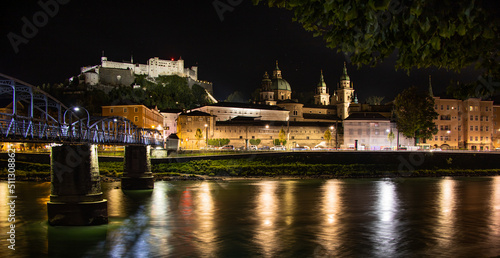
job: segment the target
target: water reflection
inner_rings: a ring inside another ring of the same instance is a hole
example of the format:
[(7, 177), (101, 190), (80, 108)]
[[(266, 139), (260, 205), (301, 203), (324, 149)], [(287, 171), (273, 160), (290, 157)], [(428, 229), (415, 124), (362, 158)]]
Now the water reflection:
[(398, 232), (397, 227), (399, 225), (399, 221), (396, 217), (398, 211), (399, 201), (397, 197), (395, 183), (391, 180), (384, 180), (376, 182), (376, 194), (377, 201), (375, 209), (376, 209), (377, 219), (374, 224), (374, 233), (372, 241), (377, 256), (382, 257), (393, 257), (397, 255), (397, 247), (401, 232)]
[(438, 210), (438, 218), (436, 228), (436, 238), (438, 242), (438, 249), (445, 250), (450, 247), (454, 237), (454, 231), (456, 216), (455, 205), (456, 207), (456, 199), (455, 195), (456, 180), (449, 178), (445, 178), (440, 181), (439, 187)]
[(256, 244), (260, 247), (262, 251), (261, 255), (268, 257), (272, 257), (277, 248), (278, 248), (276, 238), (277, 238), (276, 225), (278, 206), (276, 195), (276, 191), (278, 186), (278, 181), (265, 181), (258, 185), (259, 191), (258, 196), (256, 199), (256, 217), (258, 221), (254, 232), (256, 232), (255, 239)]
[(211, 192), (212, 183), (204, 182), (198, 187), (196, 194), (196, 214), (197, 226), (193, 233), (197, 240), (197, 247), (201, 256), (215, 256), (216, 250), (216, 238), (217, 240), (216, 227), (214, 222), (214, 218), (216, 215), (214, 211), (214, 205), (213, 198)]
[(322, 256), (332, 254), (338, 254), (342, 245), (342, 234), (339, 218), (342, 211), (341, 187), (342, 186), (339, 180), (327, 180), (321, 187), (322, 197), (321, 195), (320, 214), (321, 218), (319, 228), (318, 236), (319, 244), (326, 250), (315, 250), (315, 256)]
[(496, 177), (492, 179), (491, 186), (491, 191), (490, 208), (491, 210), (489, 222), (489, 230), (490, 232), (489, 237), (489, 242), (492, 244), (498, 244), (495, 239), (500, 239), (500, 177)]

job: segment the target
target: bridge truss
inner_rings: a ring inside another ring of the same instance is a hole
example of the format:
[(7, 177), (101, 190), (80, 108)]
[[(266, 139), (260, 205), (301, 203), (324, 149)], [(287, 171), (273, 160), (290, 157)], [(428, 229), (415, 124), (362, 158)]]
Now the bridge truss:
[(80, 143), (84, 142), (98, 144), (123, 145), (134, 144), (163, 146), (163, 138), (158, 130), (140, 128), (124, 117), (97, 117), (93, 116), (81, 117), (72, 109), (67, 107), (44, 91), (34, 86), (14, 78), (0, 74), (0, 141), (7, 142), (35, 142), (58, 143)]

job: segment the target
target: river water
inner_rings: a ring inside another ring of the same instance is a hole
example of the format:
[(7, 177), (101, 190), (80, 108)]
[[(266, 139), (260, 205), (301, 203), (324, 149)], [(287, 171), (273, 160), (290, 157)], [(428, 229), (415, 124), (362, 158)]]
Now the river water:
[(2, 230), (0, 257), (137, 257), (423, 257), (488, 257), (500, 255), (500, 177), (448, 178), (295, 180), (248, 180), (215, 182), (203, 181), (155, 182), (155, 190), (125, 192), (119, 189), (120, 183), (103, 183), (103, 191), (108, 202), (109, 225), (89, 227), (52, 227), (47, 224), (46, 203), (49, 199), (50, 183), (16, 182), (16, 250), (7, 249), (8, 213), (7, 182), (0, 182), (0, 226)]

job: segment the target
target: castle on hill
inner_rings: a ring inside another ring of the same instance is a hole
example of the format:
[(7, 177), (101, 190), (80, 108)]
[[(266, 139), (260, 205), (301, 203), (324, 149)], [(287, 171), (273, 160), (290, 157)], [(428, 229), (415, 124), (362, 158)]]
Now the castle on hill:
[(206, 89), (208, 93), (213, 94), (213, 84), (206, 81), (198, 80), (198, 67), (194, 66), (187, 68), (184, 67), (184, 61), (181, 57), (177, 60), (165, 60), (158, 57), (150, 58), (146, 64), (135, 63), (132, 56), (130, 62), (122, 62), (110, 61), (107, 57), (102, 56), (100, 65), (81, 67), (81, 73), (84, 77), (84, 82), (91, 86), (99, 86), (106, 88), (118, 86), (130, 86), (134, 83), (135, 75), (145, 75), (150, 78), (155, 78), (161, 76), (169, 76), (176, 75), (187, 79), (188, 85), (190, 87), (195, 84), (197, 84)]

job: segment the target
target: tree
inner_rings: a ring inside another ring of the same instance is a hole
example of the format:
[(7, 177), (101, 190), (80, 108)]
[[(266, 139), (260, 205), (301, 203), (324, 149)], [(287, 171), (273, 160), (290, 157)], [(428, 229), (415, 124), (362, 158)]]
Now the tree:
[(235, 91), (229, 95), (225, 101), (226, 102), (231, 102), (246, 103), (248, 102), (243, 93), (239, 91)]
[(395, 138), (395, 136), (392, 130), (391, 130), (388, 135), (388, 139), (390, 143), (391, 146), (389, 147), (392, 147), (392, 142)]
[(366, 99), (366, 103), (372, 105), (381, 105), (381, 103), (385, 97), (381, 96), (370, 96)]
[(261, 143), (261, 139), (250, 139), (249, 141), (251, 145), (256, 145), (256, 146), (260, 144)]
[(284, 128), (282, 127), (279, 132), (278, 136), (279, 142), (281, 145), (285, 145), (286, 143), (286, 134)]
[(203, 134), (200, 128), (197, 128), (195, 133), (195, 137), (197, 142), (197, 146), (199, 146), (199, 141), (203, 138)]
[(447, 1), (424, 0), (408, 1), (392, 0), (370, 1), (351, 1), (337, 0), (327, 1), (305, 0), (253, 0), (255, 5), (265, 1), (271, 7), (276, 7), (288, 9), (294, 13), (294, 20), (300, 23), (305, 30), (313, 32), (313, 36), (322, 36), (328, 47), (347, 54), (349, 61), (358, 66), (369, 64), (373, 66), (397, 52), (396, 67), (404, 69), (408, 71), (413, 68), (424, 68), (432, 66), (450, 69), (457, 71), (470, 65), (476, 63), (490, 74), (499, 74), (499, 66), (497, 61), (500, 56), (498, 39), (500, 19), (497, 1), (478, 0), (474, 1), (467, 0)]
[(330, 130), (326, 129), (328, 130), (325, 130), (324, 134), (324, 138), (330, 145), (330, 139), (331, 141), (332, 137)]
[(433, 135), (437, 133), (437, 129), (433, 120), (437, 119), (438, 115), (434, 109), (434, 99), (426, 93), (419, 93), (416, 87), (412, 86), (401, 93), (397, 96), (394, 102), (395, 112), (397, 119), (397, 128), (403, 135), (409, 138), (413, 138), (416, 144), (418, 138), (425, 139), (430, 139)]

